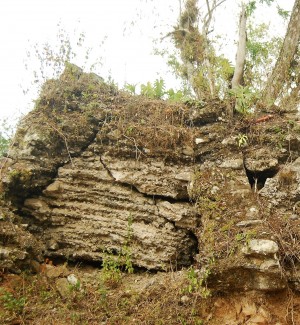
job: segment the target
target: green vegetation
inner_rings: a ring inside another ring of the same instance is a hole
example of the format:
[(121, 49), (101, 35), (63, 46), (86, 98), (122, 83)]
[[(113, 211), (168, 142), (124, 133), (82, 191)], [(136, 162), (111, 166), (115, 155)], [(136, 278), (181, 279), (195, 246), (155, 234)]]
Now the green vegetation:
[(209, 263), (201, 270), (196, 270), (193, 266), (188, 269), (187, 271), (188, 285), (185, 289), (189, 294), (194, 293), (200, 296), (205, 299), (206, 299), (211, 296), (211, 292), (207, 287), (207, 280), (211, 272), (211, 267), (214, 263), (214, 259), (211, 259)]
[(229, 95), (233, 97), (235, 101), (235, 110), (239, 113), (243, 115), (251, 114), (249, 113), (253, 112), (253, 106), (255, 102), (257, 99), (257, 95), (251, 91), (252, 90), (248, 87), (239, 86), (229, 91)]
[(22, 313), (26, 303), (26, 298), (24, 297), (16, 297), (11, 293), (7, 291), (6, 291), (2, 288), (0, 288), (0, 301), (2, 301), (3, 305), (4, 308), (8, 311), (16, 314), (20, 314)]
[(1, 134), (0, 135), (0, 157), (5, 156), (3, 155), (7, 154), (9, 146), (10, 140), (5, 137)]
[[(225, 58), (216, 54), (214, 43), (207, 38), (210, 21), (204, 22), (204, 29), (200, 30), (197, 25), (200, 13), (195, 0), (189, 0), (181, 13), (178, 24), (170, 35), (179, 55), (173, 56), (170, 62), (176, 73), (188, 86), (178, 91), (167, 88), (162, 78), (140, 85), (140, 95), (146, 97), (129, 96), (118, 89), (112, 79), (105, 83), (103, 79), (92, 73), (87, 74), (70, 62), (75, 56), (69, 39), (62, 41), (62, 47), (57, 55), (47, 47), (45, 60), (41, 55), (42, 64), (52, 61), (56, 70), (62, 72), (60, 79), (49, 79), (44, 73), (45, 65), (41, 69), (41, 76), (47, 80), (43, 86), (40, 98), (36, 103), (36, 109), (43, 117), (34, 123), (43, 123), (46, 137), (60, 157), (64, 154), (72, 161), (71, 153), (76, 157), (76, 141), (81, 141), (79, 151), (87, 145), (82, 139), (84, 134), (89, 140), (102, 132), (111, 136), (110, 141), (114, 141), (113, 155), (122, 155), (124, 146), (132, 148), (132, 156), (137, 160), (147, 154), (162, 157), (164, 161), (182, 159), (182, 147), (194, 148), (197, 131), (189, 126), (191, 111), (201, 112), (208, 101), (214, 102), (218, 97), (227, 100), (242, 117), (246, 125), (248, 115), (253, 112), (266, 82), (265, 77), (272, 71), (265, 69), (266, 75), (262, 75), (261, 70), (264, 64), (273, 64), (283, 40), (263, 41), (267, 34), (267, 27), (263, 25), (252, 27), (247, 44), (247, 62), (244, 73), (245, 84), (229, 90), (230, 82), (234, 69), (231, 63)], [(202, 227), (197, 229), (197, 235), (200, 243), (199, 262), (182, 272), (183, 276), (178, 283), (166, 279), (157, 285), (146, 283), (142, 290), (128, 284), (135, 278), (132, 252), (134, 245), (132, 215), (128, 216), (127, 232), (121, 249), (108, 249), (103, 252), (102, 269), (98, 272), (95, 283), (80, 281), (70, 286), (70, 297), (60, 297), (55, 282), (41, 274), (22, 279), (23, 284), (11, 289), (8, 285), (9, 280), (2, 278), (7, 287), (0, 291), (0, 321), (25, 324), (33, 319), (45, 319), (49, 323), (94, 324), (105, 322), (116, 324), (126, 324), (130, 321), (155, 324), (204, 324), (202, 306), (209, 307), (210, 290), (208, 280), (213, 275), (219, 263), (230, 263), (239, 252), (242, 245), (247, 245), (262, 229), (241, 230), (234, 225), (247, 214), (245, 208), (253, 204), (263, 206), (263, 202), (250, 194), (244, 197), (232, 193), (231, 182), (234, 176), (241, 176), (216, 167), (195, 171), (189, 194), (201, 219)], [(33, 175), (30, 170), (12, 170), (8, 175), (15, 191), (25, 192), (31, 185)], [(265, 140), (259, 131), (255, 134), (246, 133), (250, 129), (242, 125), (233, 145), (237, 151), (250, 144), (256, 136), (258, 144)], [(290, 129), (296, 128), (296, 123), (291, 120), (285, 130), (280, 125), (273, 127), (273, 133), (278, 136), (276, 140), (285, 138)], [(281, 171), (279, 178), (280, 185), (289, 187), (295, 179), (295, 172)], [(10, 140), (0, 133), (0, 155), (7, 151)], [(289, 262), (298, 257), (298, 244), (294, 243), (292, 249), (288, 251), (287, 258)], [(137, 95), (137, 84), (125, 84), (124, 91), (132, 95)], [(253, 14), (257, 2), (253, 1), (248, 5), (248, 15)], [(288, 249), (288, 238), (280, 241)], [(269, 211), (259, 211), (262, 219)], [(270, 227), (276, 235), (281, 229), (275, 231), (277, 225)], [(190, 299), (194, 302), (185, 308), (184, 304)], [(296, 61), (291, 73), (298, 72)], [(170, 100), (166, 105), (162, 105), (161, 99)], [(286, 219), (284, 224), (280, 224), (281, 228), (287, 227)], [(288, 94), (288, 86), (282, 90)], [(181, 299), (183, 293), (187, 295), (186, 299)], [(195, 161), (193, 156), (188, 162)], [(192, 93), (197, 100), (191, 98)]]
[(247, 45), (247, 52), (245, 69), (244, 76), (244, 81), (246, 86), (250, 87), (258, 100), (258, 95), (263, 89), (268, 76), (272, 71), (272, 67), (276, 58), (279, 54), (280, 49), (283, 40), (279, 37), (275, 37), (269, 38), (270, 30), (268, 24), (262, 24), (256, 25), (255, 21), (255, 17), (249, 19), (246, 47)]
[(247, 146), (249, 140), (247, 135), (245, 134), (239, 134), (237, 138), (238, 144), (239, 147), (243, 147)]
[(133, 233), (132, 226), (133, 221), (131, 215), (129, 215), (128, 220), (126, 240), (120, 251), (116, 256), (111, 250), (104, 252), (104, 256), (102, 262), (102, 270), (101, 281), (104, 285), (106, 284), (112, 287), (118, 286), (119, 283), (122, 277), (122, 271), (124, 270), (126, 273), (131, 274), (134, 272), (132, 261), (131, 250), (130, 246), (132, 242), (132, 237)]
[(165, 94), (165, 85), (163, 79), (158, 80), (158, 79), (154, 82), (153, 86), (149, 81), (146, 85), (142, 84), (141, 87), (141, 95), (154, 99), (162, 99), (162, 98)]
[[(187, 100), (191, 97), (190, 96), (187, 91), (186, 89), (176, 91), (172, 88), (166, 90), (165, 83), (165, 82), (162, 78), (154, 80), (154, 83), (148, 82), (146, 84), (142, 84), (140, 87), (140, 95), (147, 97), (151, 99), (165, 99), (170, 101), (179, 102), (183, 102)], [(136, 86), (138, 85), (129, 84), (124, 85), (124, 90), (128, 92), (132, 95), (137, 95)]]
[(110, 252), (112, 251), (107, 251), (109, 252), (105, 253), (102, 261), (102, 266), (103, 270), (102, 277), (103, 282), (111, 287), (113, 287), (117, 286), (121, 279), (122, 275), (121, 268), (122, 266), (120, 262), (120, 254), (119, 256), (115, 256)]
[[(224, 47), (220, 36), (209, 33), (214, 30), (213, 21), (218, 19), (217, 8), (224, 6), (224, 1), (211, 0), (203, 4), (196, 0), (188, 0), (181, 4), (178, 21), (174, 28), (164, 37), (171, 40), (176, 50), (156, 50), (157, 54), (167, 57), (167, 62), (175, 74), (197, 99), (208, 100), (216, 97), (226, 99), (230, 96), (236, 96), (238, 102), (233, 104), (239, 113), (248, 114), (256, 102), (260, 104), (260, 108), (271, 105), (276, 101), (288, 100), (295, 101), (295, 96), (291, 92), (298, 70), (298, 59), (292, 64), (282, 64), (286, 78), (283, 77), (283, 73), (278, 72), (280, 65), (277, 64), (274, 70), (275, 62), (284, 61), (282, 48), (293, 51), (293, 55), (286, 53), (291, 63), (294, 56), (298, 57), (297, 46), (299, 39), (293, 38), (292, 34), (298, 35), (299, 29), (296, 16), (291, 15), (290, 21), (292, 22), (288, 29), (290, 37), (286, 37), (284, 44), (282, 37), (270, 37), (269, 26), (265, 23), (257, 24), (256, 16), (259, 11), (264, 10), (264, 6), (275, 7), (274, 1), (245, 1), (245, 7), (244, 24), (239, 25), (239, 34), (240, 40), (236, 43), (245, 43), (245, 48), (238, 47), (235, 65), (222, 55), (218, 54), (218, 47)], [(230, 90), (235, 72), (240, 74), (238, 89)], [(286, 21), (289, 15), (287, 11), (277, 6), (277, 11), (280, 18)], [(262, 95), (262, 91), (266, 94), (272, 92), (273, 98), (265, 99)], [(272, 81), (271, 74), (276, 77), (276, 88), (271, 86)], [(293, 12), (297, 12), (298, 1), (295, 1)], [(294, 31), (290, 28), (293, 23), (295, 27)], [(250, 100), (252, 107), (248, 106)]]
[[(165, 273), (137, 275), (124, 273), (116, 286), (110, 286), (103, 284), (102, 279), (104, 270), (95, 270), (90, 274), (83, 268), (78, 266), (72, 270), (80, 282), (80, 286), (70, 286), (69, 294), (63, 297), (59, 293), (57, 285), (57, 279), (49, 278), (43, 273), (33, 275), (25, 274), (8, 276), (1, 283), (2, 287), (0, 291), (0, 324), (25, 323), (35, 322), (41, 324), (98, 324), (104, 320), (110, 323), (123, 325), (127, 324), (146, 323), (167, 325), (172, 324), (201, 324), (206, 315), (206, 310), (212, 303), (208, 294), (204, 300), (195, 288), (189, 292), (185, 290), (197, 275), (190, 270), (184, 270), (180, 276), (172, 279), (172, 274)], [(182, 303), (181, 299), (184, 294), (189, 301)]]
[(11, 140), (13, 136), (14, 130), (14, 128), (12, 124), (7, 118), (0, 120), (0, 129), (1, 127), (0, 136), (0, 158), (8, 153)]

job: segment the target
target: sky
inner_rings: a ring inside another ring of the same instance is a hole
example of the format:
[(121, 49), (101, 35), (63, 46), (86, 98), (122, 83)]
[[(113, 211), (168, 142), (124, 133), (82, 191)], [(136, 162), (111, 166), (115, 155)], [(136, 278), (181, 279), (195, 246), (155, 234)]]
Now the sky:
[[(26, 51), (31, 53), (31, 59), (34, 52), (33, 45), (37, 43), (42, 44), (48, 42), (52, 44), (57, 44), (57, 26), (59, 22), (71, 37), (76, 29), (77, 36), (81, 32), (85, 32), (85, 45), (94, 49), (90, 60), (101, 58), (102, 68), (97, 72), (106, 78), (110, 75), (121, 87), (126, 82), (134, 83), (155, 80), (158, 76), (158, 72), (164, 72), (165, 67), (162, 68), (163, 59), (153, 55), (153, 37), (160, 34), (154, 29), (154, 24), (159, 24), (149, 2), (136, 0), (28, 0), (1, 0), (0, 9), (0, 41), (2, 45), (0, 53), (0, 83), (1, 95), (0, 118), (4, 116), (19, 116), (21, 112), (27, 112), (33, 105), (31, 96), (36, 96), (33, 88), (30, 84), (33, 79), (32, 71), (26, 71), (25, 66), (28, 61)], [(169, 7), (174, 1), (164, 0), (160, 5), (160, 10), (171, 12)], [(33, 62), (29, 62), (29, 69), (38, 69), (38, 65)], [(31, 87), (29, 96), (24, 96), (22, 91)], [(135, 21), (135, 25), (130, 24)]]
[[(38, 95), (38, 89), (37, 84), (33, 84), (33, 70), (39, 71), (39, 62), (34, 57), (35, 49), (33, 44), (37, 44), (38, 52), (43, 48), (43, 44), (48, 43), (54, 47), (58, 45), (58, 24), (62, 27), (74, 42), (72, 46), (79, 54), (74, 63), (82, 66), (87, 46), (93, 49), (89, 56), (89, 62), (95, 62), (98, 58), (102, 64), (94, 71), (106, 79), (110, 76), (121, 88), (127, 82), (132, 84), (143, 83), (162, 77), (166, 82), (168, 87), (178, 88), (179, 84), (171, 74), (165, 60), (153, 54), (154, 47), (158, 45), (162, 49), (169, 46), (167, 40), (155, 44), (153, 40), (159, 40), (169, 32), (176, 23), (179, 11), (179, 0), (40, 0), (0, 0), (0, 40), (1, 44), (0, 59), (0, 87), (1, 91), (0, 114), (0, 120), (9, 117), (9, 123), (14, 124), (18, 118), (33, 108), (34, 102)], [(226, 5), (222, 7), (216, 23), (215, 33), (222, 34), (223, 45), (222, 51), (234, 61), (236, 33), (238, 18), (238, 0), (227, 0)], [(276, 21), (274, 12), (262, 15), (261, 19), (265, 19), (273, 25), (271, 29), (281, 28), (280, 32), (284, 33), (284, 28)], [(85, 33), (84, 42), (84, 48), (76, 48), (76, 40), (81, 32)], [(277, 2), (286, 9), (291, 10), (294, 0), (278, 0)], [(25, 96), (22, 91), (28, 91)]]

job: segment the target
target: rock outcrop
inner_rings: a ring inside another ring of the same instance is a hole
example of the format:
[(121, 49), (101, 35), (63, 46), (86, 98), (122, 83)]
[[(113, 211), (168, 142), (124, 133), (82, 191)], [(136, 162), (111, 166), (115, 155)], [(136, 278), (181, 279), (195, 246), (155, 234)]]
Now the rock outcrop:
[(5, 206), (4, 202), (1, 202), (0, 211), (0, 269), (16, 273), (20, 273), (25, 267), (30, 269), (33, 261), (39, 262), (43, 261), (42, 253), (44, 248), (41, 242), (32, 235), (28, 230), (28, 224), (21, 218), (14, 213), (9, 208)]
[(263, 124), (254, 118), (233, 120), (226, 117), (226, 105), (218, 101), (209, 102), (200, 106), (196, 103), (180, 104), (129, 96), (118, 91), (93, 74), (86, 74), (74, 66), (68, 66), (59, 80), (51, 80), (46, 83), (36, 107), (22, 122), (17, 132), (13, 148), (2, 170), (2, 191), (29, 233), (38, 241), (47, 257), (100, 262), (107, 253), (130, 259), (135, 266), (158, 270), (188, 266), (195, 262), (201, 270), (200, 275), (210, 287), (220, 291), (252, 289), (267, 291), (280, 290), (289, 286), (299, 289), (299, 187), (300, 180), (299, 157), (300, 126), (296, 115), (275, 114)]
[[(145, 170), (145, 165), (133, 160), (127, 162), (126, 169), (121, 161), (120, 168), (126, 171), (123, 178), (121, 171), (117, 172), (118, 164), (114, 164), (111, 171), (107, 160), (105, 165), (100, 157), (93, 154), (95, 146), (91, 145), (89, 149), (83, 152), (80, 158), (74, 158), (72, 163), (59, 168), (57, 177), (43, 192), (41, 196), (25, 199), (23, 212), (33, 217), (38, 221), (43, 240), (47, 247), (47, 255), (61, 256), (76, 259), (99, 261), (106, 252), (121, 252), (126, 245), (130, 245), (130, 252), (133, 264), (150, 269), (167, 269), (172, 262), (181, 265), (189, 265), (193, 255), (197, 248), (197, 241), (191, 230), (197, 227), (197, 216), (194, 210), (188, 202), (177, 202), (170, 199), (172, 195), (176, 196), (181, 193), (183, 185), (187, 186), (187, 181), (175, 181), (168, 186), (165, 179), (154, 172), (150, 173), (151, 167)], [(150, 172), (145, 177), (144, 186), (148, 178), (149, 191), (139, 191), (139, 178), (136, 183), (129, 176), (139, 169)], [(176, 169), (169, 169), (169, 178), (176, 175)], [(162, 162), (160, 172), (164, 172)], [(168, 170), (166, 166), (166, 175)]]
[[(197, 240), (193, 231), (199, 224), (199, 216), (189, 201), (187, 186), (193, 170), (192, 158), (173, 151), (175, 143), (161, 143), (158, 159), (144, 157), (152, 148), (142, 148), (137, 144), (133, 134), (135, 126), (128, 126), (126, 121), (122, 121), (126, 116), (131, 105), (135, 105), (134, 109), (141, 108), (134, 98), (118, 95), (98, 78), (93, 75), (87, 75), (73, 67), (69, 67), (58, 82), (50, 81), (45, 86), (36, 109), (24, 119), (18, 130), (15, 143), (6, 167), (7, 171), (2, 180), (6, 195), (19, 210), (23, 217), (29, 225), (29, 230), (37, 236), (45, 246), (45, 255), (52, 257), (61, 257), (76, 260), (101, 261), (104, 255), (108, 253), (120, 255), (130, 247), (129, 254), (134, 265), (151, 269), (165, 269), (190, 265), (197, 250)], [(62, 86), (73, 87), (71, 93), (79, 96), (78, 100), (72, 96), (65, 98), (65, 88), (60, 95), (57, 87)], [(180, 137), (185, 130), (176, 125), (167, 125), (164, 132), (173, 127), (177, 133), (173, 138)], [(145, 100), (141, 109), (148, 110), (148, 105), (155, 106), (156, 102)], [(170, 114), (177, 114), (178, 105), (170, 105)], [(175, 156), (178, 162), (166, 161), (168, 155)], [(83, 98), (90, 98), (83, 106)], [(129, 119), (132, 124), (135, 119)]]

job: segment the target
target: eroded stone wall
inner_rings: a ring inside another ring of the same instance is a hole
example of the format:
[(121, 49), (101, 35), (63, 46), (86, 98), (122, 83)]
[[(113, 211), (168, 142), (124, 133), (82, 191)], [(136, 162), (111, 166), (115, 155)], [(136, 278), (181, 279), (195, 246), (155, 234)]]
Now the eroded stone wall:
[[(228, 118), (225, 105), (221, 102), (177, 104), (138, 97), (131, 97), (105, 85), (102, 80), (92, 75), (70, 72), (63, 75), (59, 81), (52, 81), (44, 88), (37, 108), (29, 114), (18, 129), (14, 146), (5, 162), (2, 172), (2, 190), (6, 203), (22, 221), (27, 232), (40, 242), (44, 256), (61, 257), (68, 259), (100, 262), (105, 254), (123, 255), (125, 251), (135, 266), (158, 270), (166, 270), (193, 264), (200, 269), (200, 277), (217, 290), (280, 290), (288, 286), (298, 290), (299, 284), (299, 184), (300, 129), (297, 114), (280, 113), (264, 119), (254, 115), (249, 118)], [(6, 242), (2, 239), (4, 250)]]

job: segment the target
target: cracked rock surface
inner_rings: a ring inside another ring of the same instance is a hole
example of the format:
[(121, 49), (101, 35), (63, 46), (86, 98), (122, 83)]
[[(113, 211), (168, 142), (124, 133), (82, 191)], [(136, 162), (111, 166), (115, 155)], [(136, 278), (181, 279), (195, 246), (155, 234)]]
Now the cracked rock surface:
[[(13, 239), (12, 230), (0, 232), (0, 258), (7, 259), (10, 269), (34, 255), (69, 260), (101, 262), (108, 253), (116, 258), (129, 259), (136, 266), (153, 270), (166, 270), (194, 264), (209, 287), (219, 290), (281, 290), (289, 285), (300, 291), (299, 262), (300, 215), (299, 192), (300, 174), (299, 123), (287, 124), (284, 115), (274, 116), (273, 120), (259, 125), (254, 120), (226, 119), (224, 104), (214, 101), (201, 106), (156, 100), (121, 93), (92, 74), (86, 74), (71, 65), (58, 80), (50, 80), (45, 84), (36, 108), (23, 121), (18, 129), (13, 147), (1, 168), (1, 188), (6, 205), (16, 214), (24, 236), (36, 240), (38, 244), (29, 244)], [(248, 141), (241, 146), (238, 139), (244, 132)], [(4, 225), (9, 226), (8, 221), (3, 217)], [(39, 253), (33, 250), (40, 245)]]
[[(43, 240), (47, 247), (47, 256), (67, 256), (72, 259), (89, 260), (99, 261), (107, 251), (121, 253), (126, 245), (130, 245), (130, 252), (133, 264), (150, 269), (168, 269), (171, 263), (179, 265), (189, 265), (193, 254), (197, 247), (197, 241), (190, 231), (196, 227), (197, 223), (196, 213), (188, 202), (171, 202), (163, 198), (164, 192), (158, 192), (159, 198), (152, 194), (146, 195), (137, 190), (138, 185), (127, 183), (124, 179), (120, 182), (112, 177), (113, 172), (108, 172), (111, 166), (107, 162), (105, 168), (99, 157), (93, 156), (91, 148), (82, 153), (81, 157), (73, 159), (73, 164), (68, 164), (59, 168), (57, 177), (43, 192), (41, 196), (25, 199), (23, 211), (36, 219)], [(127, 167), (127, 173), (134, 174), (134, 169), (130, 170), (130, 162)], [(156, 183), (163, 181), (156, 175)], [(112, 167), (118, 168), (117, 162)], [(155, 175), (148, 174), (149, 179)], [(122, 161), (120, 167), (124, 167)]]
[[(130, 258), (133, 264), (140, 267), (165, 270), (174, 267), (187, 266), (191, 264), (198, 248), (198, 242), (193, 231), (199, 224), (199, 217), (189, 200), (187, 186), (193, 171), (193, 148), (190, 148), (193, 139), (183, 127), (186, 111), (177, 105), (169, 105), (169, 115), (164, 128), (149, 127), (150, 123), (157, 125), (157, 119), (165, 119), (164, 103), (147, 100), (140, 103), (134, 98), (118, 94), (114, 88), (103, 83), (102, 79), (92, 74), (85, 74), (78, 67), (69, 65), (59, 80), (49, 80), (44, 86), (36, 108), (23, 121), (17, 131), (15, 143), (6, 162), (2, 179), (2, 184), (6, 197), (16, 208), (28, 225), (28, 230), (45, 245), (44, 255), (69, 259), (101, 262), (104, 256), (108, 254)], [(146, 120), (148, 114), (148, 122), (141, 123), (140, 117), (143, 113)], [(143, 127), (134, 135), (139, 125)], [(154, 117), (149, 112), (157, 111)]]

